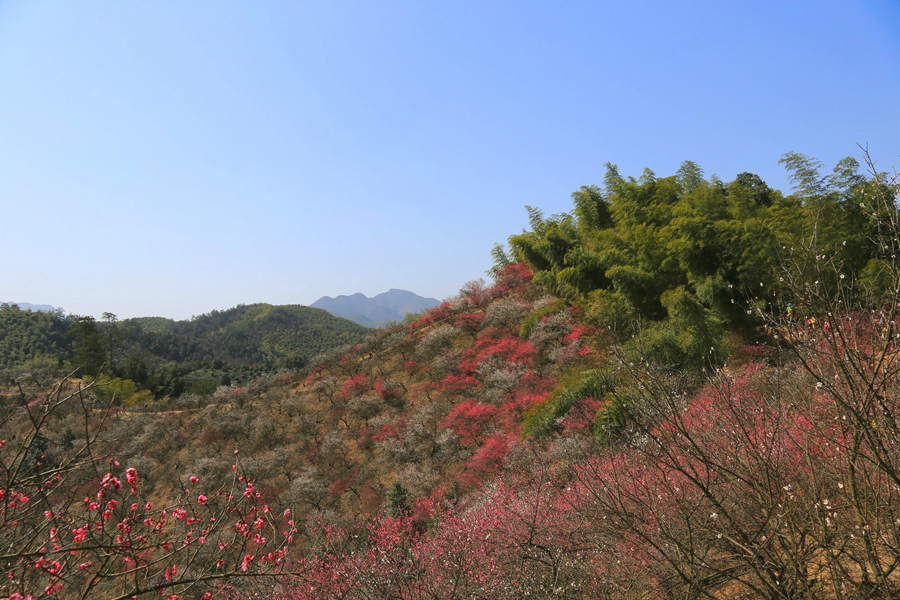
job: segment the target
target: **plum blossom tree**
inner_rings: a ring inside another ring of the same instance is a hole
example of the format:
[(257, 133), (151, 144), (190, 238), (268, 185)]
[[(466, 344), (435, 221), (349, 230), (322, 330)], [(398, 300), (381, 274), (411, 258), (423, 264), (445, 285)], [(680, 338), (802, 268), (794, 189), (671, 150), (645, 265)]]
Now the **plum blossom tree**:
[[(130, 598), (164, 592), (173, 597), (183, 594), (210, 598), (216, 584), (238, 578), (259, 580), (284, 570), (291, 542), (296, 534), (289, 510), (278, 512), (267, 504), (235, 460), (230, 484), (223, 488), (208, 488), (196, 477), (185, 477), (182, 494), (160, 505), (143, 492), (142, 474), (135, 468), (122, 466), (115, 456), (104, 452), (98, 436), (109, 409), (94, 409), (88, 397), (91, 388), (74, 385), (66, 378), (44, 395), (30, 401), (24, 393), (0, 415), (0, 567), (5, 575), (0, 588), (5, 596), (22, 598), (39, 596)], [(53, 454), (35, 440), (46, 439), (58, 419), (81, 420), (84, 437), (69, 449)]]

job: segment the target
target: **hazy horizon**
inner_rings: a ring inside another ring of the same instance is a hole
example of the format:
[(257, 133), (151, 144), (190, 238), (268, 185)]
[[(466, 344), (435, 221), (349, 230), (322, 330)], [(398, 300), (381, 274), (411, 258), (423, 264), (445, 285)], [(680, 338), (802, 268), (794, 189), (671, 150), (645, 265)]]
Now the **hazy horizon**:
[(582, 185), (601, 184), (607, 161), (617, 164), (622, 175), (639, 177), (645, 167), (669, 177), (688, 159), (727, 182), (743, 171), (755, 172), (773, 188), (790, 191), (778, 159), (789, 150), (820, 159), (828, 172), (844, 156), (862, 157), (857, 143), (868, 144), (881, 170), (900, 166), (897, 101), (900, 96), (900, 5), (886, 0), (730, 3), (726, 2), (490, 2), (116, 3), (3, 2), (0, 9), (0, 211), (6, 225), (0, 249), (7, 258), (0, 274), (0, 297), (57, 306), (75, 314), (184, 318), (245, 303), (310, 304), (320, 297), (405, 289), (425, 297), (448, 298), (491, 266), (490, 248), (528, 226), (525, 204), (549, 214), (571, 210), (570, 194)]
[[(45, 303), (36, 303), (24, 301), (12, 301), (0, 300), (0, 306), (5, 304), (10, 306), (15, 305), (24, 310), (28, 310), (61, 311), (65, 314), (77, 314), (67, 310), (63, 307)], [(328, 299), (333, 300), (355, 296), (362, 293), (360, 292), (346, 294), (339, 294), (335, 296), (324, 295), (309, 304), (295, 303), (291, 303), (315, 308), (315, 304), (323, 300)], [(371, 296), (363, 294), (369, 301), (378, 296), (384, 295), (394, 291), (406, 292), (410, 292), (414, 294), (420, 299), (442, 301), (435, 298), (421, 296), (410, 290), (404, 290), (396, 288), (392, 288)], [(214, 307), (200, 313), (193, 314), (189, 317), (173, 320), (187, 320), (210, 312), (214, 310), (227, 310), (236, 306)], [(115, 316), (119, 318), (154, 317), (160, 317), (163, 315), (131, 315), (127, 317)], [(90, 315), (96, 318), (100, 318), (100, 314)], [(238, 305), (243, 304), (256, 304), (254, 303), (238, 303)]]

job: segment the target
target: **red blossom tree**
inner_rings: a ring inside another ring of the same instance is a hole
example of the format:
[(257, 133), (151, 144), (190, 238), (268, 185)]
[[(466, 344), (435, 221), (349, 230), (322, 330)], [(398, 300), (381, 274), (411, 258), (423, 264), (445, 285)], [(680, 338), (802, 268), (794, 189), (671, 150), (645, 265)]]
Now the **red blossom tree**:
[[(214, 590), (217, 583), (237, 578), (261, 578), (283, 571), (296, 532), (289, 511), (272, 510), (235, 463), (232, 484), (228, 488), (209, 490), (196, 477), (186, 481), (185, 491), (166, 503), (156, 503), (143, 493), (141, 474), (135, 469), (122, 467), (115, 457), (101, 454), (95, 412), (87, 400), (88, 388), (74, 387), (64, 380), (37, 403), (29, 401), (24, 395), (12, 406), (5, 407), (0, 422), (0, 536), (0, 566), (5, 574), (1, 592), (8, 597), (46, 596), (128, 598), (157, 593), (201, 595), (204, 588)], [(80, 412), (86, 438), (61, 456), (35, 455), (34, 451), (54, 420), (67, 412), (70, 418)]]

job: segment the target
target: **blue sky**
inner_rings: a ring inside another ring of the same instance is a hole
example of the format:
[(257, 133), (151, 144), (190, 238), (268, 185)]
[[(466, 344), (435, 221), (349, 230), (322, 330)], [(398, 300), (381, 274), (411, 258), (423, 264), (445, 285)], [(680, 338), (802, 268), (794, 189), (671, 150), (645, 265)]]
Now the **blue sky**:
[(321, 296), (361, 292), (371, 296), (393, 287), (445, 299), (490, 267), (490, 249), (527, 225), (526, 203), (553, 214), (571, 209), (570, 194), (582, 185), (601, 182), (607, 160), (617, 164), (622, 174), (639, 176), (646, 166), (667, 177), (687, 158), (728, 182), (743, 170), (757, 173), (774, 188), (789, 189), (778, 158), (790, 150), (817, 157), (830, 167), (843, 156), (861, 156), (856, 142), (867, 143), (884, 171), (900, 165), (900, 3), (892, 1), (652, 2), (341, 2), (0, 2), (0, 300), (54, 304), (73, 314), (186, 317), (243, 303), (310, 304)]

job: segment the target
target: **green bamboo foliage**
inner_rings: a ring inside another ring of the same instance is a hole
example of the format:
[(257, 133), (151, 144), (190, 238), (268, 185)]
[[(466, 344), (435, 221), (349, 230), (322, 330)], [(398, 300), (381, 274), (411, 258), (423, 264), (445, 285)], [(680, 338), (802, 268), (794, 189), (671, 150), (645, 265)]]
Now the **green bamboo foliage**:
[(608, 163), (603, 186), (584, 186), (572, 194), (573, 211), (547, 218), (540, 210), (527, 206), (531, 229), (509, 238), (509, 253), (498, 247), (494, 258), (527, 262), (535, 272), (535, 282), (569, 302), (580, 301), (600, 325), (614, 329), (630, 340), (635, 328), (623, 326), (627, 318), (638, 319), (648, 331), (644, 337), (659, 350), (651, 353), (666, 361), (698, 365), (708, 364), (710, 347), (717, 356), (726, 346), (722, 338), (728, 330), (750, 330), (756, 323), (746, 310), (750, 303), (761, 302), (778, 311), (777, 265), (798, 248), (816, 247), (823, 253), (841, 251), (845, 272), (860, 280), (860, 292), (879, 290), (881, 268), (873, 242), (877, 221), (866, 217), (865, 200), (879, 184), (858, 173), (859, 164), (852, 158), (842, 159), (829, 175), (823, 175), (821, 162), (792, 151), (781, 159), (795, 188), (789, 196), (770, 188), (757, 174), (743, 172), (727, 184), (714, 175), (706, 179), (702, 167), (686, 160), (672, 177), (659, 177), (647, 168), (639, 179), (621, 176), (616, 165)]

